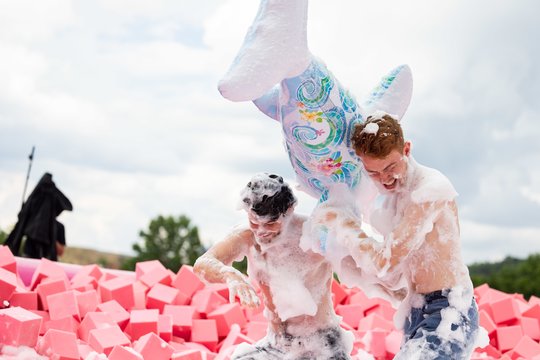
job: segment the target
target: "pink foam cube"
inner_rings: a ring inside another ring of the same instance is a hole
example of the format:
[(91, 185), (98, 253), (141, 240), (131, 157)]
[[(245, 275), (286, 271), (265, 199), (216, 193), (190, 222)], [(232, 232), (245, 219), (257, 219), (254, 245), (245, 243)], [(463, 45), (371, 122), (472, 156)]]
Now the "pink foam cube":
[(529, 337), (530, 336), (524, 335), (519, 341), (513, 350), (515, 354), (522, 357), (526, 359), (530, 359), (535, 356), (540, 354), (540, 344)]
[(388, 331), (393, 331), (394, 327), (393, 323), (385, 319), (377, 314), (373, 313), (361, 319), (358, 326), (358, 330), (365, 331), (375, 330), (378, 329)]
[(117, 323), (112, 318), (111, 314), (103, 312), (88, 312), (80, 324), (77, 332), (80, 339), (88, 343), (90, 331), (94, 329), (100, 328), (111, 327), (118, 327)]
[(534, 340), (540, 340), (540, 323), (537, 319), (533, 318), (526, 317), (522, 317), (520, 320), (520, 324), (522, 328), (524, 335), (528, 336)]
[(176, 352), (172, 355), (171, 360), (207, 360), (206, 353), (200, 350), (196, 349), (189, 349), (178, 352)]
[(18, 282), (16, 274), (1, 267), (0, 268), (0, 303), (1, 305), (4, 301), (8, 301), (11, 297), (18, 285)]
[(71, 282), (71, 288), (82, 292), (94, 289), (97, 289), (98, 283), (98, 279), (97, 281), (94, 277), (87, 275), (80, 275), (82, 276), (78, 276), (76, 280), (72, 279), (71, 278), (70, 284)]
[(494, 346), (490, 344), (483, 348), (478, 348), (474, 351), (480, 354), (480, 359), (483, 356), (484, 359), (488, 356), (492, 358), (499, 359), (502, 355), (502, 353)]
[(222, 283), (211, 283), (213, 284), (209, 284), (204, 288), (202, 290), (206, 289), (217, 292), (219, 295), (226, 299), (230, 298), (229, 297), (229, 289), (227, 285)]
[(386, 357), (389, 358), (393, 359), (399, 351), (403, 338), (403, 334), (401, 331), (393, 330), (386, 336), (385, 341), (385, 345), (387, 354)]
[(150, 290), (147, 294), (146, 301), (146, 307), (152, 309), (158, 309), (161, 313), (165, 305), (174, 305), (179, 293), (178, 289), (158, 283), (156, 283)]
[(489, 335), (493, 334), (497, 328), (497, 326), (488, 313), (484, 310), (480, 310), (479, 313), (479, 322), (482, 327), (485, 328), (488, 334)]
[(225, 304), (221, 306), (212, 312), (206, 315), (208, 319), (212, 319), (216, 321), (218, 331), (218, 335), (221, 337), (227, 336), (229, 332), (230, 328), (233, 324), (239, 324), (242, 328), (247, 323), (246, 319), (239, 304), (237, 303), (233, 303), (231, 304)]
[(368, 333), (371, 335), (367, 337), (368, 341), (367, 346), (367, 350), (369, 350), (370, 354), (374, 355), (375, 358), (382, 358), (386, 356), (386, 344), (385, 339), (387, 335), (387, 331), (377, 329), (368, 331)]
[(33, 290), (46, 278), (59, 278), (64, 280), (68, 282), (67, 276), (63, 268), (58, 264), (45, 258), (42, 258), (33, 274), (31, 282), (30, 289)]
[(28, 310), (18, 307), (12, 307), (0, 310), (0, 344), (15, 346), (24, 346), (33, 347), (36, 345), (42, 321), (42, 317)]
[(16, 306), (24, 308), (28, 310), (38, 310), (38, 295), (36, 292), (28, 291), (18, 288), (14, 292), (9, 300), (10, 307), (14, 307)]
[(80, 359), (91, 359), (92, 357), (91, 353), (95, 353), (91, 346), (86, 343), (79, 340), (78, 339), (77, 346), (78, 350)]
[(367, 315), (370, 311), (376, 307), (380, 306), (380, 305), (385, 301), (380, 298), (375, 297), (373, 298), (369, 298), (365, 300), (362, 304), (364, 307), (364, 316), (368, 316)]
[(41, 317), (42, 319), (41, 325), (39, 331), (39, 335), (44, 335), (47, 329), (46, 324), (46, 322), (50, 320), (50, 318), (48, 312), (40, 310), (29, 310), (33, 313)]
[(111, 300), (109, 301), (103, 302), (97, 305), (97, 311), (106, 313), (110, 315), (113, 320), (121, 329), (125, 329), (125, 328), (129, 321), (130, 317), (130, 313), (123, 308), (116, 300)]
[(147, 261), (137, 262), (135, 266), (135, 271), (136, 279), (140, 279), (140, 277), (156, 268), (158, 268), (165, 269), (165, 268), (162, 263), (158, 260), (151, 260)]
[(117, 346), (114, 346), (108, 357), (108, 360), (143, 360), (143, 356), (132, 348), (131, 347), (123, 346), (115, 345)]
[[(244, 313), (245, 318), (249, 321), (266, 321), (266, 318), (264, 318), (264, 311), (265, 307), (263, 301), (261, 300), (258, 307), (254, 308), (242, 307), (242, 309)], [(227, 301), (223, 304), (221, 304), (216, 307), (216, 309), (222, 305), (226, 304), (229, 302)]]
[(359, 304), (351, 304), (347, 305), (337, 305), (335, 310), (337, 314), (341, 316), (343, 322), (354, 328), (358, 326), (360, 320), (363, 316), (363, 306)]
[(498, 346), (498, 349), (504, 352), (513, 349), (519, 342), (523, 335), (522, 328), (518, 324), (513, 326), (499, 327), (496, 331), (496, 338)]
[(495, 301), (491, 303), (491, 307), (493, 314), (493, 319), (496, 324), (501, 324), (506, 323), (510, 321), (516, 320), (520, 316), (520, 312), (515, 299), (511, 297), (505, 297), (505, 298)]
[(102, 277), (104, 273), (99, 266), (93, 264), (91, 265), (86, 265), (80, 268), (73, 276), (70, 281), (73, 289), (82, 289), (86, 290), (97, 289), (98, 282)]
[(99, 301), (98, 295), (96, 290), (92, 289), (92, 290), (81, 292), (75, 292), (79, 313), (82, 319), (88, 312), (92, 312), (96, 311)]
[(134, 345), (134, 349), (142, 355), (145, 360), (169, 360), (174, 351), (174, 348), (154, 333), (150, 333), (141, 337)]
[(483, 295), (479, 298), (477, 302), (479, 306), (485, 303), (491, 303), (510, 297), (509, 295), (501, 291), (495, 289), (489, 288), (485, 290)]
[(49, 320), (45, 321), (45, 332), (51, 329), (62, 330), (60, 331), (71, 332), (76, 333), (79, 326), (79, 322), (72, 316), (67, 316), (62, 318), (53, 320)]
[(332, 279), (332, 283), (331, 290), (333, 295), (334, 293), (334, 307), (341, 303), (347, 298), (348, 294), (348, 293), (344, 287), (338, 282), (334, 279)]
[(526, 310), (522, 313), (522, 316), (527, 317), (534, 318), (540, 321), (540, 303), (535, 303), (537, 304), (532, 305)]
[(205, 315), (215, 310), (220, 306), (228, 303), (228, 300), (219, 294), (218, 292), (211, 289), (206, 289), (206, 288), (196, 292), (193, 296), (191, 301), (191, 305), (195, 306), (198, 312)]
[(530, 306), (532, 306), (536, 304), (540, 304), (540, 298), (534, 295), (533, 295), (529, 298), (529, 302), (528, 300)]
[(189, 340), (194, 319), (200, 318), (200, 314), (196, 310), (195, 306), (181, 305), (165, 305), (163, 312), (164, 315), (171, 315), (173, 323), (173, 334), (186, 340)]
[(159, 315), (158, 318), (158, 333), (160, 337), (161, 338), (166, 341), (170, 341), (172, 338), (173, 331), (173, 327), (172, 316), (170, 315)]
[(482, 297), (490, 288), (488, 284), (486, 283), (483, 284), (479, 286), (474, 289), (474, 294), (477, 299)]
[(165, 285), (170, 285), (172, 281), (171, 274), (168, 269), (162, 266), (156, 266), (138, 278), (141, 282), (145, 284), (146, 286), (151, 287), (159, 283)]
[(156, 309), (149, 309), (145, 310), (132, 310), (130, 318), (130, 332), (132, 340), (137, 340), (142, 336), (150, 332), (158, 334), (158, 323), (159, 311)]
[(122, 331), (118, 326), (112, 326), (110, 327), (98, 328), (91, 330), (89, 334), (88, 343), (95, 351), (109, 355), (112, 350), (116, 345), (123, 346), (127, 346), (131, 344), (129, 339)]
[(141, 282), (142, 281), (137, 280), (133, 284), (134, 304), (133, 309), (141, 310), (146, 309), (146, 296), (149, 290), (149, 287)]
[(353, 289), (350, 294), (346, 301), (347, 304), (359, 304), (361, 305), (368, 302), (368, 298), (365, 294), (365, 293), (359, 290)]
[(241, 327), (237, 324), (233, 324), (228, 335), (225, 338), (219, 345), (220, 350), (242, 343), (247, 343), (252, 344), (254, 341), (245, 335), (241, 333)]
[(219, 340), (218, 334), (218, 330), (217, 325), (215, 320), (211, 319), (201, 319), (197, 320), (193, 320), (193, 324), (191, 333), (191, 337), (190, 341), (198, 343), (203, 345), (211, 351), (215, 351)]
[(106, 301), (115, 300), (123, 307), (127, 310), (131, 310), (135, 304), (133, 288), (133, 279), (125, 277), (118, 277), (102, 282), (100, 281), (98, 286), (102, 301)]
[(378, 306), (373, 307), (370, 309), (365, 310), (364, 315), (367, 316), (372, 313), (375, 313), (379, 315), (385, 319), (393, 322), (393, 318), (396, 311), (389, 303), (385, 302), (381, 302)]
[(13, 273), (17, 273), (17, 269), (16, 260), (8, 246), (2, 245), (0, 247), (0, 267)]
[(36, 291), (38, 295), (38, 299), (41, 305), (41, 309), (46, 310), (47, 312), (48, 308), (47, 297), (50, 295), (67, 291), (69, 285), (66, 279), (62, 277), (58, 278), (43, 278), (37, 286)]
[(80, 320), (79, 308), (74, 290), (70, 290), (68, 291), (62, 292), (54, 294), (47, 296), (47, 303), (49, 308), (49, 312), (51, 320), (55, 320), (63, 318), (69, 316), (73, 316), (75, 319)]
[(199, 290), (204, 288), (204, 284), (194, 272), (192, 266), (186, 265), (182, 265), (175, 277), (172, 284), (175, 288), (179, 289), (182, 294), (187, 298), (191, 298), (195, 292)]
[(77, 339), (74, 333), (53, 329), (49, 329), (38, 343), (36, 347), (39, 353), (58, 360), (79, 360), (79, 353), (77, 343)]
[(266, 335), (268, 327), (268, 322), (252, 321), (247, 324), (246, 329), (246, 335), (251, 339), (254, 341), (257, 341), (261, 339)]

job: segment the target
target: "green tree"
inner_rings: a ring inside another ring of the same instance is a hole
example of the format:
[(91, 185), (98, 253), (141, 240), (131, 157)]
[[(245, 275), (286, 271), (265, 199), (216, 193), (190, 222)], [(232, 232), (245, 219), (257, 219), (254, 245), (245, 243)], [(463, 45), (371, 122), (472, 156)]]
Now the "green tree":
[(0, 230), (0, 244), (4, 244), (6, 239), (8, 235), (8, 234), (1, 229)]
[(175, 272), (184, 264), (193, 265), (197, 258), (204, 253), (205, 250), (199, 239), (198, 228), (191, 224), (191, 220), (183, 214), (176, 218), (172, 216), (160, 216), (151, 220), (147, 230), (142, 230), (138, 233), (142, 240), (134, 244), (132, 248), (136, 252), (136, 256), (125, 260), (122, 265), (122, 268), (128, 270), (134, 270), (137, 262), (152, 260), (158, 260), (167, 268)]
[(528, 299), (531, 295), (540, 296), (540, 254), (531, 254), (524, 260), (511, 257), (507, 257), (503, 261), (495, 263), (479, 263), (469, 266), (470, 275), (474, 285), (478, 286), (486, 282), (491, 287), (507, 293), (521, 293)]

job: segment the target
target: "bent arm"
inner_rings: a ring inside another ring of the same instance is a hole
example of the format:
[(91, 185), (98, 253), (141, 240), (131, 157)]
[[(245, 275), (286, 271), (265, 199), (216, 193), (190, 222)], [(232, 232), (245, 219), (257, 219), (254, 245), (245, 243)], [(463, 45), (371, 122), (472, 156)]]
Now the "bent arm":
[(408, 206), (404, 211), (403, 217), (395, 228), (385, 239), (383, 245), (377, 248), (371, 243), (361, 244), (361, 250), (369, 252), (373, 258), (379, 270), (390, 270), (407, 258), (409, 254), (420, 246), (425, 240), (427, 234), (432, 231), (435, 223), (442, 209), (448, 206), (455, 206), (453, 201), (437, 201), (433, 202), (414, 203)]
[(231, 234), (224, 239), (213, 246), (195, 262), (193, 269), (196, 274), (207, 281), (213, 283), (226, 283), (229, 288), (229, 299), (232, 303), (236, 295), (238, 295), (242, 304), (247, 306), (254, 307), (258, 306), (260, 302), (254, 290), (244, 275), (233, 267), (231, 266), (232, 262), (246, 255), (252, 240), (253, 235), (251, 231), (247, 229), (242, 229)]
[(232, 276), (243, 275), (231, 266), (232, 262), (243, 257), (247, 254), (252, 235), (251, 231), (247, 229), (240, 229), (228, 235), (226, 238), (212, 246), (205, 254), (198, 258), (194, 265), (193, 269), (195, 273), (209, 282), (214, 283), (225, 283)]

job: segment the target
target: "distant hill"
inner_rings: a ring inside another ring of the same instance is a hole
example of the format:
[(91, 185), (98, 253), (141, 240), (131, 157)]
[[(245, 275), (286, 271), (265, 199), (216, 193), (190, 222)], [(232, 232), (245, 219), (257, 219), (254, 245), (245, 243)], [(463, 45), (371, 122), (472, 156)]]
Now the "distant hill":
[(83, 265), (96, 264), (105, 268), (116, 269), (120, 269), (122, 262), (130, 256), (99, 251), (91, 249), (67, 246), (64, 253), (58, 261), (65, 263)]
[(469, 272), (472, 280), (475, 286), (485, 283), (488, 283), (490, 287), (500, 290), (507, 293), (522, 293), (527, 299), (531, 296), (535, 296), (540, 297), (540, 253), (530, 255), (525, 259), (520, 259), (512, 257), (507, 257), (502, 261), (494, 263), (485, 262), (473, 264), (469, 266)]

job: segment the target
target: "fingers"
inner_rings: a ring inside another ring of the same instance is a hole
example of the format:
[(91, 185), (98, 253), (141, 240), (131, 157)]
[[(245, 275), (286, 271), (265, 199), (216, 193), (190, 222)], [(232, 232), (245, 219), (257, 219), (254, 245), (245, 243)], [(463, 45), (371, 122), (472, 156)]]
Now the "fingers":
[(228, 282), (229, 290), (229, 302), (234, 304), (236, 296), (239, 298), (241, 305), (254, 308), (260, 306), (260, 301), (254, 289), (247, 283), (242, 281), (234, 280)]
[(230, 303), (234, 303), (235, 302), (235, 298), (237, 294), (236, 286), (232, 285), (229, 285), (229, 301)]
[(253, 308), (257, 307), (260, 305), (260, 301), (256, 293), (252, 287), (246, 284), (245, 284), (239, 292), (240, 294), (240, 300), (242, 305)]

